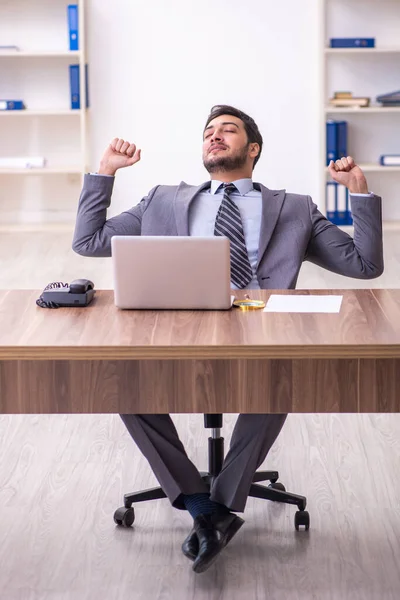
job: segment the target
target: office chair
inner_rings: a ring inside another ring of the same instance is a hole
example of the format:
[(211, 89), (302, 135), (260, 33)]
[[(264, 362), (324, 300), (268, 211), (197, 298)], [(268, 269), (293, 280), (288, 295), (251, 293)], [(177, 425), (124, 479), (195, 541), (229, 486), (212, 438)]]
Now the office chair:
[[(305, 510), (307, 501), (305, 497), (287, 492), (284, 485), (277, 481), (280, 474), (276, 471), (256, 471), (250, 490), (249, 496), (283, 503), (297, 505), (298, 510), (295, 514), (294, 524), (297, 531), (303, 526), (308, 531), (310, 524), (309, 513)], [(214, 479), (221, 471), (224, 458), (224, 440), (220, 432), (223, 422), (223, 414), (204, 414), (204, 427), (212, 430), (212, 437), (208, 437), (208, 454), (209, 468), (208, 472), (201, 472), (202, 479), (210, 488)], [(167, 498), (161, 487), (157, 487), (124, 495), (124, 507), (118, 508), (114, 514), (114, 521), (119, 526), (128, 527), (132, 525), (135, 519), (135, 513), (131, 504), (156, 499)], [(263, 481), (271, 481), (268, 486), (257, 484)]]

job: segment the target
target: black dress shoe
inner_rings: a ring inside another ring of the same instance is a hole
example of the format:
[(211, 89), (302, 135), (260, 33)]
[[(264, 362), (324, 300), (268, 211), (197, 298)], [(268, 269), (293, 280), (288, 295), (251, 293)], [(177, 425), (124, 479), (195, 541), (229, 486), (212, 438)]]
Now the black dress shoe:
[(201, 573), (208, 569), (214, 562), (221, 551), (232, 538), (244, 523), (244, 520), (230, 512), (226, 514), (215, 513), (208, 515), (199, 515), (194, 521), (194, 530), (198, 539), (198, 553), (194, 561), (192, 569), (197, 573)]
[[(193, 561), (195, 560), (198, 554), (199, 550), (199, 542), (194, 526), (184, 541), (182, 545), (182, 551), (185, 556), (189, 559)], [(226, 536), (225, 546), (229, 542), (244, 522), (243, 520), (238, 517), (240, 525), (236, 527), (229, 527)]]
[(182, 551), (184, 555), (188, 558), (193, 561), (195, 560), (198, 554), (199, 548), (199, 543), (197, 535), (195, 529), (193, 528), (184, 541), (182, 545)]

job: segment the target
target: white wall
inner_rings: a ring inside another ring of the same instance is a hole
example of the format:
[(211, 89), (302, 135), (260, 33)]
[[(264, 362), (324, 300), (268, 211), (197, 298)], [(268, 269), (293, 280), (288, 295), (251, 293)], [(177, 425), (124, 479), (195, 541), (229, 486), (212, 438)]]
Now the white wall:
[(285, 188), (289, 191), (311, 194), (317, 202), (321, 182), (320, 113), (321, 107), (319, 71), (321, 48), (320, 0), (277, 2), (273, 0), (202, 0), (198, 2), (151, 0), (88, 0), (88, 51), (90, 67), (91, 114), (91, 167), (96, 170), (104, 148), (114, 136), (124, 137), (142, 149), (142, 161), (135, 166), (118, 173), (110, 215), (134, 205), (156, 184), (175, 184), (181, 181), (197, 184), (209, 178), (201, 159), (202, 130), (211, 105), (221, 103), (231, 104), (249, 113), (256, 120), (264, 139), (263, 153), (254, 173), (254, 179), (272, 188)]

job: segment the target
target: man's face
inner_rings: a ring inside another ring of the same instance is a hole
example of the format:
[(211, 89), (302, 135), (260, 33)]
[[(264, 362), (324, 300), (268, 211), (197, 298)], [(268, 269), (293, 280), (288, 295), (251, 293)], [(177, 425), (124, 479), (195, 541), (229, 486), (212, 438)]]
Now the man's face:
[(244, 167), (248, 159), (249, 145), (243, 122), (239, 118), (229, 115), (222, 115), (212, 120), (204, 131), (203, 138), (203, 165), (210, 174), (220, 171), (230, 171)]

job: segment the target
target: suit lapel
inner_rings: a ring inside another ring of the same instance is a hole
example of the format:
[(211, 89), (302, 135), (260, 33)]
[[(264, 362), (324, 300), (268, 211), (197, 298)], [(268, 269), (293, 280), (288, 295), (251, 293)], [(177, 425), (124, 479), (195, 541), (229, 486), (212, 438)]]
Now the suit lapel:
[(189, 206), (195, 195), (210, 187), (211, 183), (209, 181), (197, 186), (191, 186), (182, 181), (179, 185), (174, 200), (174, 211), (177, 230), (177, 234), (181, 236), (189, 236)]
[(258, 268), (270, 241), (283, 205), (285, 197), (285, 190), (270, 190), (261, 184), (256, 184), (255, 182), (254, 187), (261, 190), (262, 198), (262, 214), (260, 234), (259, 243), (259, 247), (257, 267)]
[[(254, 183), (254, 188), (261, 190), (262, 200), (262, 214), (259, 243), (258, 261), (257, 268), (260, 263), (271, 239), (275, 227), (285, 198), (285, 190), (270, 190), (261, 184)], [(189, 208), (193, 199), (197, 194), (210, 187), (211, 183), (208, 181), (198, 186), (191, 186), (182, 181), (179, 185), (174, 199), (174, 212), (177, 231), (177, 235), (184, 236), (189, 236)]]

